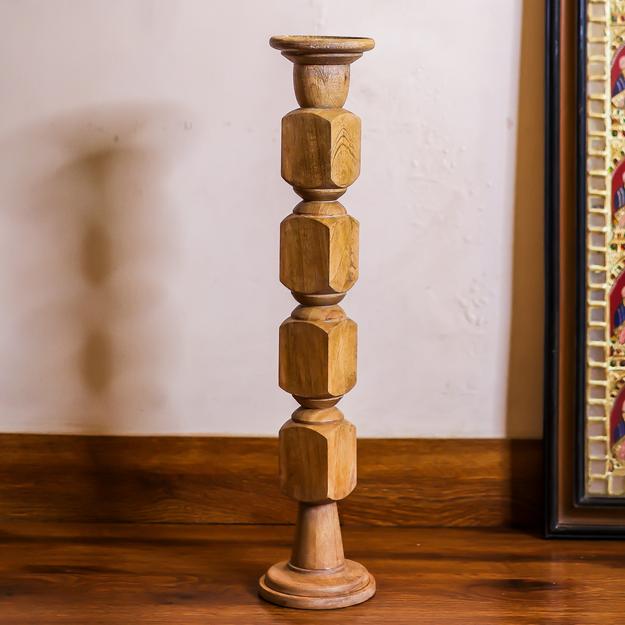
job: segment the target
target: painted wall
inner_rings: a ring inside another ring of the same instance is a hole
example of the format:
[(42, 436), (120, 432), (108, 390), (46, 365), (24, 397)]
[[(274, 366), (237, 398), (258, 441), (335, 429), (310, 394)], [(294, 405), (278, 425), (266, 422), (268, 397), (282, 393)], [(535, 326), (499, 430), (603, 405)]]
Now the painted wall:
[(403, 0), (177, 1), (22, 0), (0, 3), (0, 410), (0, 431), (95, 433), (221, 433), (274, 435), (296, 404), (277, 387), (277, 328), (295, 304), (277, 278), (278, 224), (299, 200), (279, 177), (279, 126), (281, 116), (294, 107), (290, 64), (266, 45), (270, 34), (303, 33), (367, 35), (376, 38), (377, 48), (355, 64), (347, 107), (363, 117), (363, 174), (343, 199), (348, 210), (361, 221), (361, 279), (343, 304), (360, 326), (359, 383), (340, 406), (364, 436), (511, 437), (540, 436), (542, 320), (542, 0)]

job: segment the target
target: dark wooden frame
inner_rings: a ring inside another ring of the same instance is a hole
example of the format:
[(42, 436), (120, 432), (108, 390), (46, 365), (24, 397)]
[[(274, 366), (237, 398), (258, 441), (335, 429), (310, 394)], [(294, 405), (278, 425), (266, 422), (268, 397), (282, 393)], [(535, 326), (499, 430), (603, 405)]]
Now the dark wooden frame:
[(625, 537), (625, 498), (586, 497), (584, 490), (584, 461), (585, 315), (585, 203), (586, 189), (585, 158), (586, 93), (585, 88), (586, 58), (586, 0), (546, 0), (546, 66), (545, 218), (546, 310), (545, 337), (545, 449), (546, 533), (547, 537)]

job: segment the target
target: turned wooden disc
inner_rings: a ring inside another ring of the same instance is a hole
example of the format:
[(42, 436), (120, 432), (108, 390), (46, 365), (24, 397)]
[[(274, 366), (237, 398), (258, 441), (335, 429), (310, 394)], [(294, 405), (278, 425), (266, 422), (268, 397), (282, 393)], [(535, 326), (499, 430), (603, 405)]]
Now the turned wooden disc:
[(363, 37), (316, 36), (306, 35), (285, 35), (283, 36), (274, 36), (270, 38), (270, 46), (279, 50), (294, 52), (325, 52), (362, 53), (371, 50), (375, 44), (374, 39)]
[(334, 609), (354, 605), (365, 601), (373, 596), (376, 590), (375, 580), (363, 565), (350, 560), (345, 560), (345, 566), (337, 570), (329, 571), (293, 570), (286, 561), (275, 564), (259, 579), (259, 593), (262, 598), (272, 603), (286, 607), (305, 609)]

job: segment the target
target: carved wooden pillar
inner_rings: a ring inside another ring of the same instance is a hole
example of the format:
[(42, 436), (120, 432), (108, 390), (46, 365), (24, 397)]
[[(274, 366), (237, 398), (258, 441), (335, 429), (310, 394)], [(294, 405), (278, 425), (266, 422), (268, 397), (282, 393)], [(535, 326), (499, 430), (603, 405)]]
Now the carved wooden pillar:
[(300, 304), (280, 327), (279, 387), (292, 394), (300, 406), (280, 431), (280, 476), (282, 491), (299, 502), (295, 538), (291, 559), (272, 566), (260, 580), (260, 595), (267, 600), (288, 607), (317, 609), (340, 608), (365, 601), (375, 593), (375, 580), (362, 565), (344, 558), (336, 501), (345, 498), (356, 486), (356, 430), (335, 405), (356, 383), (357, 327), (338, 304), (358, 278), (358, 223), (337, 200), (360, 174), (360, 118), (342, 108), (349, 89), (350, 64), (375, 45), (372, 39), (302, 36), (272, 37), (269, 44), (294, 63), (294, 88), (300, 108), (287, 114), (282, 121), (282, 176), (303, 199), (280, 225), (280, 279)]

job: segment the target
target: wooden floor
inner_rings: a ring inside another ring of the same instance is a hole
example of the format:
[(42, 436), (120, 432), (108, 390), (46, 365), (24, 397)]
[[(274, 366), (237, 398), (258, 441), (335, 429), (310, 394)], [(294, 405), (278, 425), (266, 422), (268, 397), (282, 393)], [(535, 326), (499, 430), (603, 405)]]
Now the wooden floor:
[(269, 563), (287, 557), (292, 528), (286, 526), (82, 525), (33, 524), (24, 522), (0, 525), (0, 623), (4, 625), (103, 624), (136, 625), (153, 624), (184, 625), (191, 624), (248, 625), (301, 623), (418, 624), (546, 624), (594, 625), (622, 622), (625, 611), (625, 543), (602, 541), (547, 541), (531, 534), (492, 530), (380, 528), (345, 528), (345, 547), (350, 558), (362, 561), (377, 577), (378, 594), (367, 603), (337, 612), (309, 612), (277, 608), (256, 598), (255, 581)]

